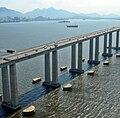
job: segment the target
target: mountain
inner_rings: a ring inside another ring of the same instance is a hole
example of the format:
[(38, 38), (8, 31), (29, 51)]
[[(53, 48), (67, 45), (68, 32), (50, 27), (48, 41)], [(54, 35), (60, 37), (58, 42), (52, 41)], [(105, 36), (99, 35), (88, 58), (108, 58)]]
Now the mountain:
[(49, 8), (45, 9), (47, 8), (41, 9), (36, 9), (30, 12), (26, 12), (28, 13), (24, 14), (25, 16), (34, 18), (40, 16), (52, 18), (69, 18), (74, 16), (78, 14), (75, 13), (66, 11), (67, 10), (56, 9), (52, 7)]
[[(0, 7), (0, 19), (2, 19), (2, 22), (6, 21), (10, 22), (8, 21), (16, 21), (16, 18), (14, 19), (14, 17), (18, 17), (20, 18), (17, 18), (17, 21), (21, 21), (22, 18), (23, 22), (25, 19), (25, 21), (38, 20), (43, 20), (58, 19), (72, 18), (75, 19), (75, 18), (80, 19), (106, 19), (104, 18), (113, 19), (120, 19), (120, 16), (114, 14), (102, 15), (94, 13), (89, 14), (79, 13), (80, 14), (75, 13), (60, 9), (56, 9), (52, 7), (48, 8), (40, 9), (39, 8), (29, 12), (25, 13), (24, 14), (18, 11), (17, 11), (10, 9), (9, 9), (5, 7)], [(11, 19), (12, 17), (13, 19)]]
[(14, 10), (8, 9), (5, 7), (0, 7), (0, 17), (4, 17), (8, 16), (13, 17), (21, 17), (23, 14), (20, 12)]

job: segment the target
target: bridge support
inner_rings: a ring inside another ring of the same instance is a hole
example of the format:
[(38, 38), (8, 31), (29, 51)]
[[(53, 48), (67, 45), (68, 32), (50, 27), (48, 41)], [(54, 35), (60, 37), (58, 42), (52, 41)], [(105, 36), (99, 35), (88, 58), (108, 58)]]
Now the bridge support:
[(56, 50), (52, 52), (52, 86), (56, 88), (60, 86), (60, 84), (58, 82), (58, 63), (57, 50)]
[(103, 51), (102, 56), (106, 57), (107, 55), (107, 34), (104, 34), (104, 47)]
[(110, 32), (109, 35), (109, 42), (108, 53), (108, 57), (111, 57), (112, 55), (112, 32)]
[(11, 101), (12, 107), (15, 107), (15, 110), (18, 106), (19, 108), (18, 101), (18, 94), (17, 81), (16, 68), (16, 64), (12, 64), (11, 66), (10, 64), (10, 80), (11, 94)]
[(3, 103), (6, 104), (10, 104), (10, 91), (9, 82), (8, 71), (8, 67), (6, 66), (7, 67), (2, 67), (1, 70), (2, 74), (1, 72), (2, 76), (2, 83), (3, 97)]
[(90, 39), (90, 42), (89, 49), (90, 47), (89, 52), (89, 58), (88, 63), (91, 64), (99, 64), (100, 63), (99, 58), (99, 37), (96, 37), (95, 40), (95, 60), (93, 60), (93, 39)]
[(119, 29), (116, 33), (116, 47), (113, 49), (120, 50), (119, 43)]
[(45, 81), (43, 83), (44, 86), (48, 86), (56, 88), (61, 86), (60, 85), (58, 82), (58, 60), (57, 62), (58, 59), (57, 54), (57, 50), (56, 50), (52, 52), (52, 82), (50, 78), (51, 78), (50, 73), (50, 53), (45, 54)]
[(76, 45), (74, 45), (76, 44), (72, 45), (71, 58), (72, 59), (71, 62), (71, 67), (70, 72), (73, 73), (81, 74), (84, 73), (84, 70), (82, 70), (82, 42), (81, 42), (79, 43), (78, 44), (78, 68), (76, 68)]
[[(3, 100), (2, 104), (3, 108), (7, 109), (8, 110), (16, 111), (16, 110), (20, 109), (20, 106), (18, 100), (18, 94), (17, 83), (16, 68), (16, 64), (13, 64), (9, 66), (10, 73), (9, 71), (10, 76), (9, 74), (8, 76), (8, 69), (7, 67), (3, 67), (2, 70), (2, 74), (3, 88)], [(8, 77), (10, 77), (10, 83), (9, 82)], [(10, 85), (10, 88), (9, 86)]]
[(74, 69), (76, 68), (76, 44), (74, 44), (72, 45), (71, 56), (71, 68)]
[[(108, 54), (107, 51), (107, 36), (104, 35), (104, 51), (102, 55), (102, 56), (107, 57), (107, 56), (110, 57), (113, 55), (112, 52), (112, 32), (110, 32), (109, 35), (109, 39), (108, 50)], [(106, 33), (106, 35), (107, 35), (107, 34)]]
[(48, 54), (45, 54), (45, 82), (44, 80), (43, 85), (49, 85), (50, 83), (50, 76), (51, 78), (50, 73), (50, 53), (46, 53)]
[(100, 63), (99, 58), (99, 37), (96, 37), (95, 42), (95, 60), (94, 64), (99, 64)]
[(93, 39), (88, 40), (90, 41), (89, 44), (89, 58), (88, 63), (92, 63), (93, 61)]

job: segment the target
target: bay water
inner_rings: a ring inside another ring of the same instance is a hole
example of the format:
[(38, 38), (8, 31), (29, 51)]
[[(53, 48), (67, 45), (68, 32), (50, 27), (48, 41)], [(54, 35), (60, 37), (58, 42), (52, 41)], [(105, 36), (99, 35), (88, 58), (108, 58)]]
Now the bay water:
[[(110, 60), (112, 66), (103, 68), (103, 65), (99, 65), (94, 68), (97, 74), (92, 78), (91, 76), (90, 78), (84, 74), (70, 81), (73, 85), (73, 90), (70, 92), (63, 92), (62, 87), (55, 90), (33, 102), (36, 107), (37, 111), (33, 118), (78, 118), (83, 118), (85, 117), (92, 118), (99, 117), (97, 118), (103, 117), (110, 118), (111, 114), (113, 117), (112, 118), (116, 118), (120, 115), (118, 110), (119, 108), (119, 96), (120, 98), (119, 89), (119, 82), (120, 72), (119, 74), (120, 61), (114, 57)], [(120, 25), (120, 20), (83, 20), (73, 19), (68, 23), (60, 23), (57, 20), (53, 21), (26, 22), (16, 23), (10, 23), (0, 24), (0, 50), (13, 49), (18, 51), (33, 47), (48, 43), (75, 36), (88, 33), (107, 28)], [(41, 85), (44, 80), (44, 55), (37, 57), (17, 64), (17, 70), (18, 92), (19, 95), (24, 94), (29, 91)], [(60, 72), (59, 69), (61, 65), (65, 65), (70, 69), (70, 58), (71, 48), (67, 47), (58, 51), (58, 70), (59, 76), (64, 75), (64, 72)], [(88, 59), (89, 42), (87, 40), (83, 45), (83, 58)], [(41, 76), (42, 82), (38, 84), (32, 85), (32, 78)], [(100, 37), (100, 55), (103, 50), (103, 37)], [(17, 118), (22, 117), (20, 112), (8, 117)], [(73, 25), (78, 24), (78, 28), (67, 28), (66, 25)], [(1, 73), (0, 75), (0, 91), (2, 95), (2, 84)], [(115, 46), (115, 33), (113, 33), (113, 46)], [(108, 74), (113, 72), (112, 77)], [(106, 80), (103, 79), (106, 75)], [(83, 62), (87, 64), (87, 61)], [(116, 98), (116, 99), (111, 98), (113, 97)], [(2, 52), (0, 52), (1, 54), (2, 56)], [(107, 90), (103, 92), (103, 90)], [(114, 111), (110, 113), (110, 111)]]

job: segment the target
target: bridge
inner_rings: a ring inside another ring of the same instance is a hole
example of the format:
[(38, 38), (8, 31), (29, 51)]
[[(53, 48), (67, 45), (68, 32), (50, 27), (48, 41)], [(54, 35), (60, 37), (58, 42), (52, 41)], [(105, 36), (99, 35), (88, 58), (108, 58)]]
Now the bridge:
[[(116, 26), (116, 27), (109, 28), (94, 32), (85, 34), (78, 36), (73, 37), (46, 44), (45, 44), (27, 49), (13, 53), (13, 54), (4, 55), (0, 57), (0, 65), (2, 77), (2, 85), (3, 97), (2, 106), (9, 109), (16, 110), (20, 108), (19, 102), (18, 99), (17, 77), (16, 72), (16, 64), (23, 61), (42, 55), (44, 55), (45, 64), (45, 80), (43, 83), (44, 86), (49, 86), (57, 88), (61, 85), (58, 82), (58, 50), (66, 47), (71, 46), (71, 68), (69, 71), (72, 73), (80, 74), (84, 73), (84, 70), (82, 68), (82, 50), (83, 42), (88, 41), (89, 41), (89, 58), (88, 63), (91, 64), (98, 64), (100, 63), (99, 58), (99, 38), (102, 36), (104, 36), (103, 47), (103, 51), (102, 56), (107, 57), (111, 57), (112, 55), (112, 33), (114, 32), (116, 33), (116, 37), (115, 42), (116, 40), (116, 45), (114, 49), (119, 50), (120, 50), (119, 43), (119, 36), (120, 26)], [(94, 40), (95, 42), (95, 55), (93, 55), (94, 53), (93, 54)], [(76, 56), (76, 47), (78, 44), (78, 56)], [(77, 65), (76, 63), (76, 58), (78, 61)], [(52, 59), (52, 64), (50, 62), (51, 58)], [(51, 66), (52, 66), (52, 73), (51, 72)], [(49, 57), (52, 55), (52, 58)], [(51, 79), (51, 74), (52, 74), (52, 77)], [(108, 50), (107, 48), (108, 45)], [(94, 59), (92, 58), (95, 57)]]

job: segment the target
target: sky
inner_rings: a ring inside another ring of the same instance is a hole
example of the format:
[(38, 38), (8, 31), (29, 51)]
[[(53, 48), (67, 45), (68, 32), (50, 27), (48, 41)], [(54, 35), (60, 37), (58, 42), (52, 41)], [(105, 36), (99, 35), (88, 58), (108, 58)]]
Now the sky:
[(0, 0), (0, 7), (5, 7), (19, 11), (24, 13), (30, 11), (34, 10), (32, 9), (41, 8), (39, 9), (53, 7), (59, 9), (63, 9), (71, 12), (82, 13), (91, 13), (108, 14), (116, 14), (120, 15), (120, 0)]

